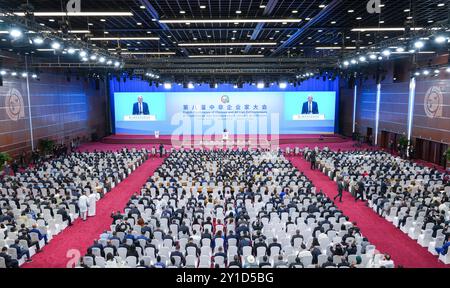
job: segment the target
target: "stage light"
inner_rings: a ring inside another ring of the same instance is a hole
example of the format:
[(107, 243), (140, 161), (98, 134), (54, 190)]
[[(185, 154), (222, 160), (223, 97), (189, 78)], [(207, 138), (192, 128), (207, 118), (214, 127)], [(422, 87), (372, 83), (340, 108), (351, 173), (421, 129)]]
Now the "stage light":
[(435, 74), (439, 74), (441, 72), (437, 69), (435, 69), (434, 72)]
[(287, 87), (287, 83), (285, 82), (281, 82), (283, 83), (279, 83), (279, 88), (282, 89), (286, 89)]
[(258, 82), (257, 85), (258, 90), (259, 89), (263, 89), (265, 87), (265, 83), (263, 82)]
[(103, 57), (100, 57), (99, 60), (100, 63), (103, 63), (107, 60)]
[(429, 75), (430, 71), (426, 70), (424, 70), (423, 73), (423, 75)]
[(446, 72), (449, 73), (450, 73), (450, 67), (448, 67), (447, 69), (446, 67)]
[(383, 51), (382, 54), (382, 55), (387, 57), (391, 55), (391, 51), (388, 49), (387, 49)]
[(88, 61), (88, 58), (86, 57), (82, 57), (82, 61), (84, 62)]
[(356, 64), (358, 62), (354, 59), (351, 59), (350, 63), (352, 64)]
[(415, 72), (414, 75), (416, 76), (420, 76), (420, 72)]
[(439, 44), (442, 44), (446, 42), (447, 40), (448, 39), (444, 36), (440, 35), (441, 36), (437, 36), (435, 39), (435, 42)]
[(119, 67), (120, 65), (121, 64), (117, 61), (113, 63), (115, 64), (114, 65), (115, 67)]
[(414, 47), (418, 49), (420, 49), (424, 47), (424, 42), (422, 41), (417, 41), (414, 43)]
[(359, 58), (360, 63), (361, 62), (365, 62), (366, 61), (366, 57), (362, 56)]
[(20, 75), (24, 78), (26, 78), (28, 74), (25, 72), (24, 72)]
[(87, 56), (87, 53), (84, 51), (80, 51), (79, 54), (79, 56), (83, 58)]
[(194, 89), (194, 84), (191, 82), (189, 82), (188, 85), (188, 89)]
[(236, 85), (235, 83), (233, 86), (234, 89), (237, 89), (238, 87), (237, 83)]
[(92, 61), (96, 60), (97, 58), (97, 56), (95, 55), (91, 55), (90, 58)]
[(349, 61), (345, 61), (343, 62), (344, 66), (349, 66), (350, 65)]
[(74, 48), (70, 48), (66, 51), (70, 54), (74, 54), (75, 53), (75, 49)]
[(168, 82), (164, 83), (164, 88), (167, 89), (171, 89), (172, 88), (172, 84)]
[(61, 48), (61, 44), (58, 42), (53, 42), (51, 45), (52, 49), (59, 50)]
[(0, 73), (0, 75), (4, 76), (5, 75), (8, 73), (4, 70), (1, 70)]
[(18, 38), (22, 37), (22, 31), (16, 28), (12, 29), (9, 32), (9, 34), (12, 35), (10, 36), (14, 38)]
[(37, 78), (37, 74), (32, 74), (32, 78), (35, 79)]
[(13, 76), (17, 76), (17, 72), (11, 72), (12, 77)]
[(376, 54), (370, 54), (369, 57), (371, 60), (376, 60), (377, 58)]
[(396, 52), (397, 52), (401, 53), (405, 51), (406, 50), (402, 47), (398, 47), (396, 50)]
[(40, 37), (37, 37), (33, 39), (33, 43), (37, 45), (39, 45), (43, 44), (44, 40)]
[(108, 65), (112, 65), (112, 60), (109, 60), (105, 63)]

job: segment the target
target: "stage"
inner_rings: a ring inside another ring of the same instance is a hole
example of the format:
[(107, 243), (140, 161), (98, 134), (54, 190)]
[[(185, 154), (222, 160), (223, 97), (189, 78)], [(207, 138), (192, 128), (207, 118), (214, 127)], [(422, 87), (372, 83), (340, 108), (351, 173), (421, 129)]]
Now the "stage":
[(298, 144), (311, 144), (315, 143), (319, 144), (332, 143), (343, 143), (352, 140), (341, 135), (333, 134), (319, 134), (297, 135), (229, 135), (229, 140), (225, 142), (222, 138), (222, 136), (203, 136), (195, 135), (189, 136), (173, 135), (161, 135), (158, 139), (154, 136), (144, 135), (131, 135), (117, 134), (102, 138), (101, 142), (107, 144), (147, 144), (160, 145), (158, 144), (169, 145), (179, 144), (186, 145), (210, 145), (221, 146), (225, 143), (228, 145), (260, 145), (264, 146), (269, 144), (273, 145)]

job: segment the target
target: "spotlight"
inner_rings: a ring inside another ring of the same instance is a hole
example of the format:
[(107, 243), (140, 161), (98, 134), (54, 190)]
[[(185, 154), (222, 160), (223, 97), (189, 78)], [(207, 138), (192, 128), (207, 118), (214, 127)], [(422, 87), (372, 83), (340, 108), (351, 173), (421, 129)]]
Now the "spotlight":
[(358, 62), (354, 59), (353, 59), (349, 62), (352, 64), (356, 64)]
[(75, 49), (74, 48), (70, 48), (66, 51), (70, 54), (74, 54), (75, 53)]
[(387, 49), (383, 51), (382, 54), (382, 55), (387, 57), (391, 55), (391, 51), (388, 49)]
[[(237, 89), (238, 87), (237, 83), (236, 85), (235, 83), (233, 86), (234, 89)], [(450, 69), (450, 68), (449, 67), (449, 69)]]
[(84, 62), (88, 61), (88, 58), (87, 57), (83, 57), (82, 60)]
[(415, 72), (414, 75), (416, 76), (420, 76), (420, 72)]
[(58, 42), (53, 42), (51, 45), (52, 49), (59, 50), (61, 48), (61, 44)]
[(121, 64), (117, 61), (113, 63), (115, 64), (114, 65), (115, 67), (119, 67), (120, 65)]
[(18, 29), (14, 28), (15, 29), (11, 29), (9, 32), (9, 34), (12, 36), (10, 37), (16, 38), (20, 38), (22, 35), (22, 31)]
[(87, 53), (84, 51), (80, 51), (79, 53), (80, 57), (82, 57), (83, 58), (87, 56)]
[(44, 40), (40, 37), (37, 37), (33, 39), (33, 43), (37, 45), (39, 45), (43, 44)]
[(265, 86), (264, 82), (258, 82), (257, 85), (258, 90), (259, 89), (263, 89)]
[(441, 72), (437, 69), (435, 69), (434, 72), (435, 74), (439, 74)]
[(4, 76), (5, 75), (8, 73), (4, 70), (1, 70), (0, 73), (0, 75)]
[(194, 89), (194, 84), (191, 82), (189, 82), (188, 85), (188, 89)]
[(11, 72), (12, 77), (13, 76), (17, 76), (17, 72)]
[(279, 83), (279, 88), (282, 89), (286, 89), (287, 87), (287, 83), (285, 82), (281, 82), (283, 83)]
[(100, 63), (103, 63), (107, 60), (103, 57), (100, 57), (99, 60)]
[(96, 61), (97, 57), (96, 55), (92, 55), (91, 54), (90, 59), (94, 61), (95, 59)]
[(378, 57), (374, 54), (370, 54), (369, 57), (371, 60), (376, 60), (377, 58)]
[(399, 47), (396, 49), (397, 50), (395, 51), (400, 53), (405, 51), (406, 50), (402, 47)]
[(365, 62), (366, 61), (366, 57), (362, 56), (359, 58), (360, 63), (361, 62)]
[(418, 49), (420, 49), (424, 47), (424, 42), (422, 41), (417, 41), (414, 43), (414, 47)]
[(32, 74), (32, 78), (35, 79), (37, 78), (37, 74)]
[(446, 72), (449, 73), (450, 73), (450, 67), (448, 67), (447, 69), (446, 67)]
[(105, 63), (108, 65), (112, 65), (112, 60), (109, 60)]
[(447, 38), (446, 37), (441, 35), (442, 36), (438, 36), (435, 38), (435, 42), (439, 44), (442, 44), (447, 41)]
[(28, 74), (25, 72), (24, 72), (20, 75), (24, 78), (26, 78)]
[(172, 84), (170, 82), (166, 82), (165, 84), (164, 82), (164, 88), (167, 89), (171, 89), (172, 88)]
[(424, 70), (423, 73), (423, 75), (429, 75), (430, 73), (430, 71), (426, 70)]

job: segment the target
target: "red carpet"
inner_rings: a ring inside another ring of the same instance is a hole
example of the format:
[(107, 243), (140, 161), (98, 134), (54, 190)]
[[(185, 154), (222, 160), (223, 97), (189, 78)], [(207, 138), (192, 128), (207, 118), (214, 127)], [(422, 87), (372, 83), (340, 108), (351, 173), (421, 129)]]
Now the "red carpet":
[[(410, 238), (399, 229), (383, 218), (379, 216), (370, 208), (364, 205), (366, 203), (359, 200), (356, 204), (350, 193), (344, 191), (343, 203), (336, 202), (337, 206), (342, 210), (345, 215), (349, 217), (351, 222), (356, 222), (364, 236), (368, 238), (371, 243), (375, 245), (380, 252), (390, 254), (396, 265), (400, 265), (407, 268), (450, 268), (450, 265), (446, 265), (439, 261), (437, 257), (429, 253), (427, 249), (422, 247), (415, 241)], [(318, 189), (322, 189), (325, 194), (331, 198), (337, 195), (336, 183), (332, 181), (326, 176), (318, 170), (314, 171), (310, 169), (310, 163), (305, 160), (301, 157), (287, 157), (292, 163), (296, 167), (308, 177)]]
[(32, 257), (33, 262), (23, 264), (22, 268), (66, 268), (69, 261), (73, 260), (75, 256), (66, 257), (69, 250), (74, 249), (79, 251), (81, 256), (85, 254), (88, 247), (92, 245), (94, 240), (99, 238), (100, 234), (106, 230), (109, 230), (112, 221), (110, 217), (112, 211), (123, 210), (126, 204), (134, 193), (139, 191), (148, 178), (163, 162), (163, 158), (150, 158), (138, 168), (127, 178), (110, 191), (104, 198), (97, 202), (97, 215), (84, 222), (80, 220), (75, 221), (73, 226), (67, 228), (54, 238), (44, 247), (42, 252)]

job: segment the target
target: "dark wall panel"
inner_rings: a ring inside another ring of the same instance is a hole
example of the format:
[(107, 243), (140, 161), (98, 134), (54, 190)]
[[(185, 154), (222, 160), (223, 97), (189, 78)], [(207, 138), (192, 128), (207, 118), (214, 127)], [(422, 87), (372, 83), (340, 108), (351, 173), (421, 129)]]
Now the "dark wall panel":
[[(84, 79), (68, 81), (63, 74), (40, 74), (40, 81), (30, 80), (31, 121), (33, 128), (33, 136), (36, 147), (38, 140), (44, 138), (52, 138), (60, 143), (66, 142), (75, 137), (79, 137), (89, 139), (94, 132), (101, 137), (106, 134), (107, 93), (104, 82), (100, 82), (100, 90), (95, 89), (95, 81)], [(31, 150), (30, 113), (28, 105), (27, 88), (25, 79), (5, 77), (0, 88), (0, 151), (5, 151), (14, 155), (22, 152)]]
[(387, 131), (396, 133), (401, 134), (407, 131), (408, 110), (409, 92), (409, 83), (396, 83), (394, 84), (382, 84), (380, 99), (379, 131)]
[(450, 143), (450, 80), (446, 80), (425, 81), (418, 81), (416, 85), (416, 95), (414, 108), (413, 129), (413, 137), (430, 140), (447, 144)]

